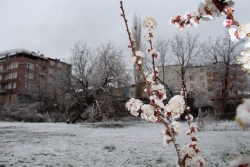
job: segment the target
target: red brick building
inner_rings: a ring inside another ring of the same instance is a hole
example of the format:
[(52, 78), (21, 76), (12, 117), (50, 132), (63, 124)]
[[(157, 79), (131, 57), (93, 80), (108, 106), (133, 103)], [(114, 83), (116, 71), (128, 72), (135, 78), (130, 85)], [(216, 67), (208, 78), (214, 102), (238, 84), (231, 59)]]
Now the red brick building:
[(47, 57), (43, 55), (38, 55), (37, 53), (22, 49), (7, 50), (9, 51), (0, 52), (0, 105), (7, 102), (18, 103), (19, 101), (18, 95), (25, 93), (25, 90), (29, 89), (33, 83), (33, 87), (35, 83), (34, 81), (39, 79), (39, 83), (44, 76), (54, 78), (56, 72), (61, 70), (66, 67), (70, 75), (71, 73), (71, 65), (60, 61), (60, 59), (54, 59)]

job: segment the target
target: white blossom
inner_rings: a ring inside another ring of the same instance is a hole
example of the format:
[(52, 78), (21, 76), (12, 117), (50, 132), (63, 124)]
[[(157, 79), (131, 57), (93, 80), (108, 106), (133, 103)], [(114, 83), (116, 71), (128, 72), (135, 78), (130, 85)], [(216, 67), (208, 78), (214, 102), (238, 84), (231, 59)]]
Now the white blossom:
[(145, 56), (144, 52), (140, 51), (137, 51), (135, 52), (136, 56), (143, 57)]
[(148, 34), (147, 36), (144, 36), (144, 40), (148, 42), (152, 39), (151, 38)]
[(151, 17), (147, 17), (142, 23), (142, 25), (148, 32), (152, 32), (157, 26), (157, 22), (152, 18)]
[(139, 115), (138, 110), (140, 110), (140, 109), (143, 104), (143, 102), (137, 99), (133, 98), (131, 98), (127, 103), (126, 101), (125, 108), (127, 108), (129, 110), (132, 115), (137, 116)]
[(223, 26), (226, 27), (230, 27), (232, 25), (233, 21), (231, 19), (227, 19), (223, 21)]
[(250, 49), (250, 37), (248, 41), (246, 41), (245, 46), (246, 49)]
[(247, 24), (240, 25), (239, 30), (239, 36), (241, 39), (245, 38), (248, 33), (250, 33), (250, 23), (245, 23)]
[(163, 144), (164, 146), (168, 146), (172, 140), (172, 138), (168, 135), (167, 130), (168, 129), (163, 129), (162, 132), (163, 140)]
[(245, 167), (249, 167), (250, 165), (250, 157), (248, 156), (240, 156), (230, 162), (229, 167), (241, 167), (239, 166)]
[(163, 135), (163, 144), (164, 146), (168, 146), (171, 142), (172, 140), (170, 136), (168, 135)]
[(131, 61), (132, 64), (136, 63), (137, 57), (136, 56), (132, 56)]
[(182, 113), (184, 112), (185, 106), (185, 101), (183, 97), (179, 95), (175, 95), (175, 96), (171, 98), (165, 108), (167, 112), (171, 112), (172, 114), (172, 118), (175, 119), (179, 118)]
[(142, 64), (142, 60), (140, 58), (137, 62), (138, 64)]
[(142, 112), (141, 114), (141, 118), (144, 119), (148, 121), (156, 122), (157, 118), (154, 116), (154, 108), (153, 106), (148, 104), (144, 104), (141, 108)]
[(187, 155), (191, 157), (196, 155), (197, 154), (193, 147), (190, 147), (190, 144), (187, 144), (183, 146), (180, 148), (182, 154)]
[(206, 167), (208, 165), (206, 160), (202, 157), (197, 155), (198, 156), (193, 157), (192, 160), (192, 165), (190, 166), (195, 167)]
[(163, 100), (167, 98), (166, 95), (165, 87), (161, 84), (155, 84), (151, 86), (151, 89), (154, 93), (154, 99)]
[(191, 124), (190, 127), (191, 128), (187, 130), (186, 134), (191, 136), (193, 132), (194, 133), (198, 131), (198, 126), (195, 124)]
[(190, 20), (190, 24), (196, 28), (198, 28), (200, 25), (199, 21), (198, 20), (198, 19), (192, 17)]
[[(250, 72), (250, 48), (246, 48), (245, 50), (241, 52), (241, 54), (237, 56), (237, 58), (238, 64), (242, 65), (243, 70), (248, 71), (246, 72)], [(249, 43), (250, 45), (250, 42)]]
[(237, 121), (240, 126), (245, 127), (250, 127), (250, 99), (243, 99), (243, 103), (238, 106), (236, 110), (236, 116), (235, 120)]
[(232, 29), (231, 27), (228, 31), (232, 42), (238, 42), (239, 40), (239, 31), (232, 27)]
[(171, 122), (171, 124), (174, 130), (177, 134), (180, 134), (182, 130), (182, 126), (179, 122), (175, 121)]
[(205, 6), (206, 10), (210, 12), (213, 16), (218, 17), (220, 17), (222, 15), (218, 8), (216, 6), (213, 2), (213, 0), (206, 0), (206, 5)]
[(152, 73), (148, 75), (146, 79), (149, 84), (151, 84), (155, 83), (155, 77), (153, 73)]
[(185, 116), (185, 119), (189, 121), (193, 121), (193, 116), (190, 114), (189, 114)]

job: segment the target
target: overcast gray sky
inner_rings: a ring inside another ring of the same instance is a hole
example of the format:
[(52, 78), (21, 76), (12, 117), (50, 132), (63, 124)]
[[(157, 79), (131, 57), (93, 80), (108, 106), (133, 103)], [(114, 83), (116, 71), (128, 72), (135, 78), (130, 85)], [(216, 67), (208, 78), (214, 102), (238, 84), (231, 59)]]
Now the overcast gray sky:
[[(11, 49), (25, 49), (41, 53), (48, 57), (57, 58), (65, 58), (71, 55), (70, 49), (77, 41), (84, 40), (93, 48), (109, 40), (114, 42), (118, 47), (122, 48), (127, 58), (131, 56), (130, 51), (127, 49), (128, 41), (124, 23), (120, 15), (121, 11), (119, 7), (120, 0), (0, 0), (0, 7), (1, 5), (0, 16), (1, 23), (0, 30), (0, 52)], [(152, 17), (157, 21), (158, 26), (155, 32), (156, 37), (160, 36), (167, 39), (180, 32), (177, 29), (168, 25), (168, 21), (171, 16), (177, 14), (183, 14), (186, 12), (192, 12), (194, 8), (201, 2), (206, 0), (176, 0), (172, 1), (168, 0), (124, 0), (123, 3), (130, 28), (134, 13), (140, 14), (142, 19), (148, 17)], [(193, 28), (187, 28), (192, 33), (199, 33), (202, 41), (210, 36), (214, 38), (220, 35), (224, 36), (226, 29), (222, 26), (222, 22), (225, 18), (225, 16), (209, 23), (201, 22), (201, 27), (197, 29)], [(237, 0), (235, 6), (235, 18), (241, 23), (250, 22), (250, 0)]]

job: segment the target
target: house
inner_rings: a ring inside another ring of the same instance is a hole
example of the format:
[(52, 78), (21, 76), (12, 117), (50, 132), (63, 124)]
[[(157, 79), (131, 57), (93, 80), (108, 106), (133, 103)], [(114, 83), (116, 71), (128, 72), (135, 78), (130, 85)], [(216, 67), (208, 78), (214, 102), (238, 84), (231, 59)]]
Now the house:
[(65, 69), (70, 76), (71, 72), (72, 66), (57, 59), (46, 57), (42, 54), (40, 55), (34, 52), (29, 51), (24, 49), (13, 49), (1, 52), (0, 53), (0, 104), (8, 102), (15, 103), (19, 103), (19, 96), (25, 94), (33, 88), (38, 86), (38, 85), (43, 83), (46, 86), (42, 87), (45, 89), (49, 89), (49, 84), (54, 84), (51, 82), (49, 83), (49, 79), (55, 79), (58, 74), (57, 72)]

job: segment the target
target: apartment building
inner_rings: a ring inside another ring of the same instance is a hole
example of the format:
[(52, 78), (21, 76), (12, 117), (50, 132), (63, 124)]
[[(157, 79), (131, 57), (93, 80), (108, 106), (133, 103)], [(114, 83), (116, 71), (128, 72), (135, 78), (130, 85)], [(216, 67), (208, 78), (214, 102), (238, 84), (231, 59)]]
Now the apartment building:
[(44, 56), (43, 54), (39, 55), (37, 53), (33, 52), (23, 49), (15, 49), (11, 50), (0, 52), (0, 104), (8, 102), (16, 103), (20, 102), (18, 96), (23, 93), (32, 86), (34, 80), (37, 80), (38, 76), (40, 82), (44, 76), (48, 76), (55, 77), (52, 75), (63, 68), (67, 68), (67, 70), (71, 75), (71, 65), (60, 61), (60, 59), (54, 59)]
[[(191, 66), (190, 64), (190, 66), (186, 68), (186, 73), (185, 71), (184, 79), (186, 86), (187, 91), (190, 92), (190, 91), (197, 94), (201, 94), (206, 97), (207, 97), (207, 67), (205, 66)], [(177, 95), (180, 91), (180, 82), (182, 81), (181, 72), (181, 66), (179, 65), (169, 65), (171, 66), (159, 67), (158, 67), (160, 71), (159, 79), (168, 85), (170, 89), (177, 93)]]
[(167, 84), (172, 91), (177, 93), (177, 95), (180, 91), (180, 82), (182, 81), (180, 73), (181, 71), (181, 66), (179, 65), (172, 65), (168, 66), (159, 66), (158, 68), (160, 72), (159, 77), (159, 78), (162, 82)]
[[(215, 101), (219, 102), (222, 98), (222, 85), (225, 81), (224, 77), (225, 70), (222, 69), (226, 66), (222, 63), (215, 63), (205, 66), (197, 66), (189, 65), (186, 69), (185, 75), (184, 76), (187, 92), (190, 92), (197, 97), (199, 97), (199, 101)], [(229, 66), (228, 76), (227, 80), (228, 94), (227, 99), (231, 101), (233, 100), (239, 101), (241, 98), (249, 96), (249, 91), (247, 91), (247, 84), (246, 73), (242, 69), (240, 65), (234, 64)], [(180, 87), (179, 82), (181, 82), (181, 65), (169, 65), (171, 66), (159, 67), (160, 73), (159, 79), (168, 85), (170, 89), (176, 92), (175, 94), (180, 93)]]

